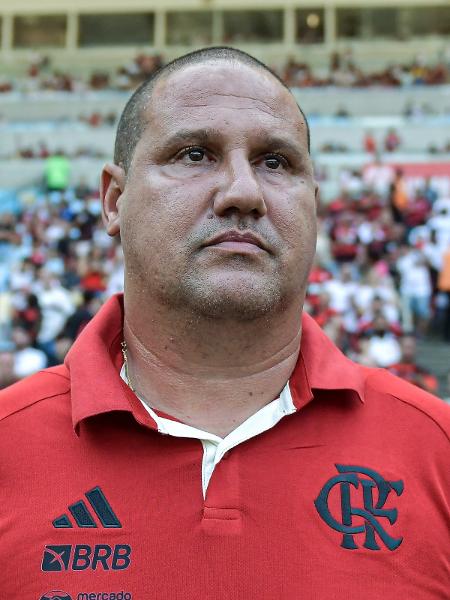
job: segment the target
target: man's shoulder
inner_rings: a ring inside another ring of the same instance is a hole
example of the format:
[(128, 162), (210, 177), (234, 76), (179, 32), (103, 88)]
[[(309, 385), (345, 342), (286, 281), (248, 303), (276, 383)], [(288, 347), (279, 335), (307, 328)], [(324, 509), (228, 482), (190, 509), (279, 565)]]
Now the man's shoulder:
[(369, 399), (372, 394), (385, 396), (397, 404), (397, 408), (406, 410), (410, 409), (422, 415), (424, 419), (433, 422), (443, 433), (450, 442), (450, 407), (442, 400), (420, 388), (406, 381), (384, 369), (379, 369), (365, 368), (366, 372), (366, 394)]
[(68, 372), (64, 364), (56, 367), (48, 368), (26, 378), (0, 391), (0, 422), (13, 415), (47, 399), (66, 394), (70, 389), (70, 380)]

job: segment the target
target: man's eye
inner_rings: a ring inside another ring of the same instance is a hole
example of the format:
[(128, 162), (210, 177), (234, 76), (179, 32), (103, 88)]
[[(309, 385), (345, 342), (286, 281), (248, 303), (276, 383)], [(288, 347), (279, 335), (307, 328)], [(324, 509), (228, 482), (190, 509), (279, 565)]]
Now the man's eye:
[(272, 170), (276, 170), (277, 169), (281, 166), (285, 167), (287, 165), (287, 161), (283, 157), (276, 155), (266, 155), (264, 158), (264, 162), (266, 166), (267, 167)]
[(198, 162), (202, 161), (205, 156), (205, 152), (203, 149), (199, 148), (190, 148), (185, 151), (184, 156), (187, 156), (190, 160), (194, 162)]

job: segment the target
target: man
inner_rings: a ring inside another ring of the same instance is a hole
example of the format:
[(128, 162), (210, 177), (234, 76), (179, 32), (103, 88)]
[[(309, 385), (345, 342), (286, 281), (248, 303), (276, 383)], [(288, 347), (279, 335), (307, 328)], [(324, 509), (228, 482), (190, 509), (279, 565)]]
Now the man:
[(62, 192), (66, 190), (70, 181), (70, 170), (71, 168), (69, 159), (64, 154), (64, 150), (58, 149), (55, 153), (47, 158), (45, 165), (44, 176), (46, 188), (48, 192)]
[(397, 338), (397, 334), (383, 314), (377, 314), (374, 318), (368, 329), (363, 333), (363, 337), (367, 340), (367, 343), (363, 343), (366, 362), (364, 363), (379, 367), (387, 367), (400, 361), (401, 355), (401, 347)]
[(387, 366), (390, 372), (431, 393), (438, 393), (439, 383), (437, 377), (427, 369), (417, 363), (417, 344), (416, 337), (412, 334), (406, 333), (400, 338), (401, 356), (400, 361)]
[(58, 362), (56, 346), (56, 340), (63, 330), (66, 321), (75, 310), (75, 306), (69, 291), (63, 287), (57, 278), (49, 270), (42, 270), (35, 288), (38, 295), (40, 307), (42, 311), (42, 319), (38, 336), (37, 337), (38, 346), (47, 356), (49, 365), (54, 366)]
[(33, 346), (32, 334), (23, 326), (17, 325), (12, 328), (11, 335), (11, 339), (15, 346), (14, 361), (14, 372), (16, 377), (16, 381), (20, 379), (35, 373), (45, 368), (48, 363), (46, 354), (41, 350)]
[(2, 592), (9, 598), (38, 598), (52, 588), (73, 598), (196, 599), (336, 599), (447, 598), (448, 589), (449, 414), (442, 402), (382, 371), (359, 367), (341, 354), (302, 310), (316, 239), (315, 205), (317, 197), (309, 151), (307, 123), (287, 88), (257, 60), (235, 49), (208, 49), (180, 58), (137, 91), (124, 110), (118, 129), (114, 164), (105, 166), (102, 176), (103, 217), (110, 236), (121, 235), (125, 260), (125, 295), (111, 298), (77, 338), (64, 364), (7, 389), (1, 400), (1, 473), (3, 485), (1, 520)]

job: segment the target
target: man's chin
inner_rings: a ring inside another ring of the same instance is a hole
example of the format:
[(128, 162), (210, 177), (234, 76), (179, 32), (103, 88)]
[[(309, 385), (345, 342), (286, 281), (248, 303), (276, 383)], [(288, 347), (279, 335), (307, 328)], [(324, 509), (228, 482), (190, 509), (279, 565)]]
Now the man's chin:
[(242, 285), (236, 286), (203, 286), (191, 291), (186, 302), (191, 311), (202, 317), (227, 320), (247, 321), (261, 318), (277, 310), (282, 304), (282, 298), (279, 288), (269, 283), (265, 286), (259, 286), (251, 285), (251, 280)]
[(246, 322), (261, 319), (275, 310), (275, 306), (273, 305), (259, 303), (242, 302), (242, 300), (234, 302), (229, 300), (224, 301), (221, 299), (208, 299), (206, 302), (191, 304), (190, 308), (198, 317), (217, 320)]
[(159, 301), (174, 310), (182, 312), (186, 311), (194, 318), (210, 318), (215, 319), (245, 321), (258, 319), (286, 308), (292, 298), (299, 291), (283, 284), (278, 273), (274, 270), (270, 273), (256, 272), (252, 269), (228, 271), (203, 272), (193, 269), (172, 280), (172, 285), (157, 289)]

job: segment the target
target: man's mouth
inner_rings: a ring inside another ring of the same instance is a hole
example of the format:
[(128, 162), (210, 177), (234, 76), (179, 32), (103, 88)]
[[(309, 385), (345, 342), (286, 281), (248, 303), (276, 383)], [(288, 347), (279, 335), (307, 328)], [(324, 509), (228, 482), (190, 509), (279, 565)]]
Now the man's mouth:
[(268, 251), (267, 246), (261, 238), (252, 232), (243, 232), (232, 230), (230, 230), (217, 235), (209, 239), (201, 246), (205, 247), (237, 253), (252, 253), (264, 251)]

